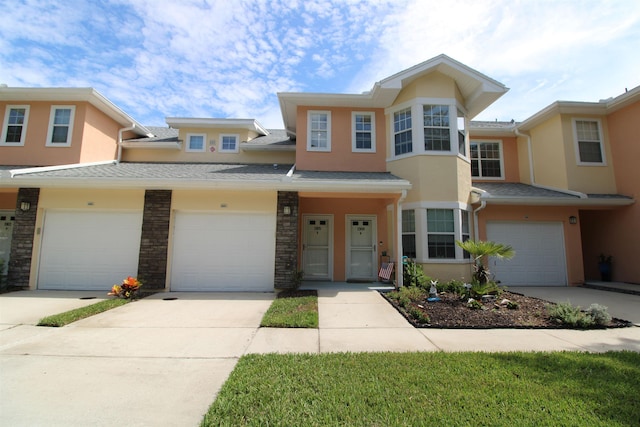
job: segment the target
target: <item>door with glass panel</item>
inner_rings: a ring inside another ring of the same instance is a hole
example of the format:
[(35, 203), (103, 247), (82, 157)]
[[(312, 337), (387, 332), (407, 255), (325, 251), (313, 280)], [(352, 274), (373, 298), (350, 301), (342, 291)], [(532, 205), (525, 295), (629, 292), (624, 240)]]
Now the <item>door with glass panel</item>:
[(305, 215), (303, 218), (304, 229), (303, 240), (303, 266), (304, 278), (310, 280), (332, 280), (332, 216), (326, 215)]

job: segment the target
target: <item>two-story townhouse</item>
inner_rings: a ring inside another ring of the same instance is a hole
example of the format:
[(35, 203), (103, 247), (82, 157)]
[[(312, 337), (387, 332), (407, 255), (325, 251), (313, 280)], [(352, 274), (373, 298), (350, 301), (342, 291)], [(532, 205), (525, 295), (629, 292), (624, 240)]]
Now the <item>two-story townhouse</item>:
[[(13, 88), (2, 85), (0, 89), (0, 117), (2, 124), (0, 139), (0, 172), (6, 185), (0, 186), (0, 259), (4, 260), (5, 272), (12, 261), (16, 273), (24, 268), (28, 273), (31, 256), (34, 229), (21, 222), (35, 213), (38, 200), (38, 189), (13, 187), (7, 179), (13, 174), (29, 171), (28, 167), (54, 166), (106, 162), (118, 159), (118, 140), (138, 136), (145, 136), (150, 133), (147, 129), (92, 88)], [(13, 248), (14, 256), (10, 261), (14, 225), (17, 220), (16, 233), (23, 237), (19, 246)]]

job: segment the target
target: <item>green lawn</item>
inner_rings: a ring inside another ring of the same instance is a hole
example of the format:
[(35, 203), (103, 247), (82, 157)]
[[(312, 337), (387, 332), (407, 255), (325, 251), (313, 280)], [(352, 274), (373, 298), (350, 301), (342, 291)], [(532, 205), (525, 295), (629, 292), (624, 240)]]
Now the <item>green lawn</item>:
[(116, 298), (112, 299), (103, 300), (97, 303), (44, 318), (39, 321), (38, 326), (61, 327), (76, 321), (108, 310), (131, 302), (133, 300)]
[(570, 352), (540, 353), (436, 353), (378, 353), (299, 355), (249, 355), (242, 357), (203, 420), (202, 426), (235, 426), (242, 425), (265, 426), (415, 426), (419, 425), (448, 426), (627, 426), (640, 424), (640, 407), (637, 403), (640, 395), (640, 354), (632, 352), (612, 352), (601, 354)]
[(318, 328), (318, 314), (317, 295), (302, 296), (290, 295), (283, 291), (273, 302), (263, 317), (260, 327), (306, 328)]

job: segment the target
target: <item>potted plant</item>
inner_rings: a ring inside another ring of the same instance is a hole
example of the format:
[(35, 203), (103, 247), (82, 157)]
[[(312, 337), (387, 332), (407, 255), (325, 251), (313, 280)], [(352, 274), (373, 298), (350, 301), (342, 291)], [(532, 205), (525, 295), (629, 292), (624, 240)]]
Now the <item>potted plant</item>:
[(611, 281), (612, 271), (612, 256), (608, 255), (600, 254), (598, 258), (599, 260), (598, 265), (601, 278), (602, 281), (609, 282)]

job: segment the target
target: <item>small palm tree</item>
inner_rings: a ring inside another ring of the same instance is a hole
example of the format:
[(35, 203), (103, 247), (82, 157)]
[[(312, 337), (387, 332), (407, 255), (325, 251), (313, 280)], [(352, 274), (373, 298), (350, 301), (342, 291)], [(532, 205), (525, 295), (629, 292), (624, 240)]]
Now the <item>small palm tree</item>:
[(511, 246), (490, 241), (478, 241), (468, 240), (464, 242), (456, 241), (457, 245), (469, 253), (473, 257), (474, 263), (474, 273), (473, 278), (480, 284), (486, 284), (490, 279), (490, 272), (486, 264), (486, 257), (493, 256), (500, 258), (509, 259), (515, 255), (515, 251)]

